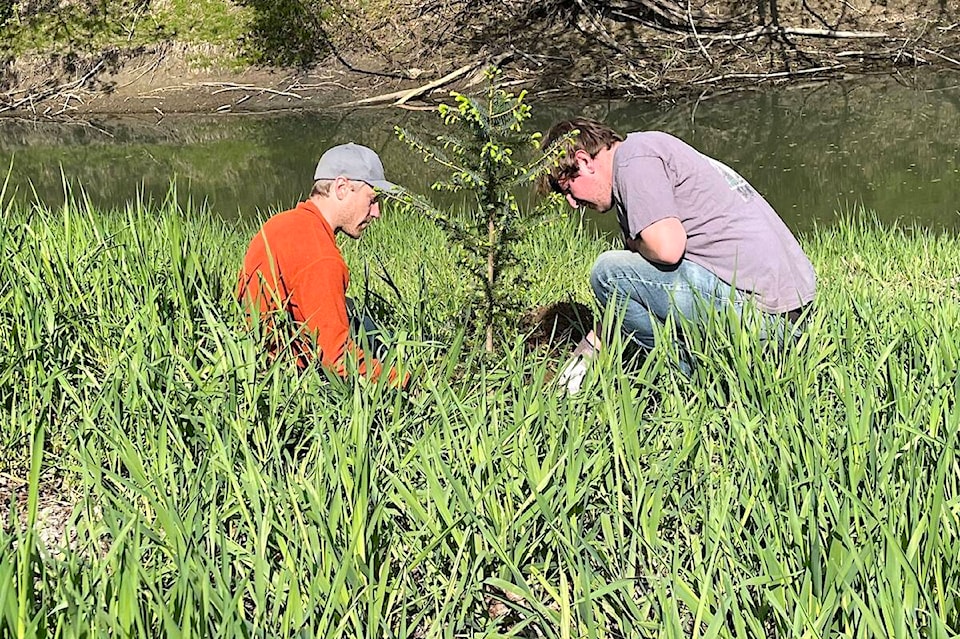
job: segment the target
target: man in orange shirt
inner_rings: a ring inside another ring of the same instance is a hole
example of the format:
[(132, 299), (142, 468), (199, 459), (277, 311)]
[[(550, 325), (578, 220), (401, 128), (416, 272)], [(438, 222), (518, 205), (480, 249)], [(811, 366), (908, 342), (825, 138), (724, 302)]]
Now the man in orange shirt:
[[(394, 191), (397, 187), (385, 179), (382, 162), (374, 151), (364, 146), (350, 143), (329, 148), (319, 160), (310, 197), (293, 208), (271, 217), (253, 238), (245, 255), (238, 296), (253, 314), (259, 314), (271, 337), (271, 356), (287, 349), (293, 354), (299, 367), (304, 369), (313, 359), (343, 375), (345, 371), (344, 355), (350, 350), (357, 354), (361, 373), (380, 374), (380, 364), (375, 358), (364, 356), (351, 337), (351, 321), (369, 326), (371, 322), (348, 316), (349, 299), (345, 298), (349, 280), (348, 270), (335, 241), (335, 233), (341, 232), (357, 240), (369, 224), (380, 217), (379, 193)], [(292, 331), (278, 331), (277, 324), (283, 324)]]

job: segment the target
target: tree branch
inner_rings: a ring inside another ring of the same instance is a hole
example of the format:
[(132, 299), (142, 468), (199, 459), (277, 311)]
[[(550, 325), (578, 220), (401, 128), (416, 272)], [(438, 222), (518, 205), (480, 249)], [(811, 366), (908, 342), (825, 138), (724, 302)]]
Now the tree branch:
[(734, 79), (742, 79), (761, 80), (782, 78), (813, 74), (821, 72), (843, 70), (847, 66), (843, 64), (791, 71), (753, 74), (751, 73), (744, 73), (724, 74), (704, 79), (694, 81), (692, 84), (709, 84), (722, 81)]
[(884, 32), (860, 31), (842, 31), (805, 28), (778, 28), (770, 26), (766, 26), (743, 33), (731, 35), (705, 35), (700, 37), (706, 39), (731, 42), (750, 39), (768, 35), (786, 35), (840, 39), (865, 39), (888, 38), (888, 34)]

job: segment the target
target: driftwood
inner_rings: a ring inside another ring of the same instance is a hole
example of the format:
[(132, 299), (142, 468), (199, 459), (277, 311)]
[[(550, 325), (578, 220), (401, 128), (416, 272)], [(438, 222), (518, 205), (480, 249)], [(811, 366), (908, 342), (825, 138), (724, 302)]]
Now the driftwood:
[(696, 40), (699, 49), (711, 67), (713, 67), (714, 63), (702, 41), (697, 31), (691, 9), (690, 0), (687, 1), (687, 16), (692, 33)]
[(414, 89), (406, 89), (340, 104), (335, 107), (347, 107), (379, 104), (396, 101), (395, 104), (402, 104), (411, 99), (429, 92), (463, 76), (479, 67), (479, 63), (474, 62), (464, 66), (435, 81)]
[(393, 103), (396, 107), (402, 105), (412, 99), (426, 94), (453, 81), (475, 69), (479, 68), (480, 64), (475, 63), (471, 63), (437, 80), (407, 92)]
[(705, 39), (732, 42), (755, 38), (767, 35), (785, 35), (839, 39), (872, 39), (889, 37), (888, 33), (867, 31), (841, 31), (825, 29), (799, 28), (779, 28), (767, 26), (743, 33), (730, 35), (713, 34), (700, 36)]
[(246, 84), (239, 84), (228, 82), (202, 82), (198, 86), (209, 87), (220, 87), (218, 90), (213, 92), (213, 95), (230, 91), (244, 91), (260, 93), (268, 93), (274, 95), (303, 99), (303, 96), (293, 92), (277, 90), (273, 89)]
[(407, 89), (344, 103), (335, 106), (340, 107), (364, 106), (392, 102), (394, 106), (404, 106), (410, 100), (421, 97), (433, 91), (465, 76), (471, 72), (478, 70), (488, 65), (496, 66), (511, 56), (513, 53), (505, 53), (493, 57), (469, 63), (434, 81), (412, 89)]
[(91, 68), (85, 75), (75, 81), (54, 87), (46, 90), (29, 93), (23, 98), (0, 105), (0, 113), (16, 110), (26, 106), (31, 106), (42, 101), (59, 96), (67, 95), (69, 99), (80, 99), (69, 92), (82, 86), (89, 80), (96, 75), (105, 64), (105, 60), (101, 59), (98, 63)]
[(740, 73), (724, 74), (704, 79), (692, 81), (692, 85), (709, 84), (733, 79), (742, 80), (763, 80), (785, 78), (806, 75), (823, 72), (843, 70), (847, 66), (842, 64), (819, 67), (794, 71), (790, 71), (766, 73)]
[[(868, 51), (862, 50), (851, 50), (841, 51), (835, 54), (835, 58), (848, 58), (852, 57), (877, 59), (893, 57), (896, 62), (901, 58), (906, 58), (920, 64), (930, 64), (930, 61), (914, 53), (907, 51), (906, 47), (901, 47), (895, 51), (891, 50)], [(960, 60), (956, 59), (934, 50), (924, 47), (920, 47), (917, 51), (931, 55), (957, 66), (960, 66)]]
[(955, 65), (960, 67), (960, 61), (933, 50), (926, 48), (920, 48), (920, 51), (930, 54)]

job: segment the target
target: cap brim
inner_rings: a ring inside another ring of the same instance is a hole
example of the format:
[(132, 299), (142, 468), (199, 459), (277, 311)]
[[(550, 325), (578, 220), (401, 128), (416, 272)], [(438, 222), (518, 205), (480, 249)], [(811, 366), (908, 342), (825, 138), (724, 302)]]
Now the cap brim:
[(384, 180), (376, 180), (374, 181), (368, 181), (368, 185), (369, 184), (377, 190), (389, 193), (395, 193), (399, 192), (400, 188), (396, 185), (388, 181)]

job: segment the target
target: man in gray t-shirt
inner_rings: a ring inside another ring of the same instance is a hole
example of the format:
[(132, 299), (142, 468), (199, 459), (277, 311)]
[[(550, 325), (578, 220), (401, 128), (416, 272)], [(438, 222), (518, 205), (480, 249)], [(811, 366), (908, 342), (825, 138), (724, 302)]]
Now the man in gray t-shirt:
[[(615, 299), (623, 315), (623, 330), (644, 349), (654, 347), (655, 325), (678, 313), (685, 322), (699, 323), (706, 306), (740, 308), (749, 301), (762, 311), (794, 322), (815, 296), (815, 274), (810, 261), (778, 215), (744, 178), (722, 163), (707, 156), (669, 134), (654, 131), (629, 134), (625, 139), (607, 126), (584, 118), (557, 123), (544, 140), (547, 145), (561, 140), (567, 153), (545, 178), (543, 189), (561, 193), (572, 207), (584, 206), (599, 211), (616, 210), (627, 250), (603, 252), (591, 271), (591, 285), (602, 306)], [(579, 389), (590, 356), (600, 344), (593, 332), (579, 345), (561, 379), (572, 393)], [(681, 368), (689, 373), (691, 362), (682, 357)]]

